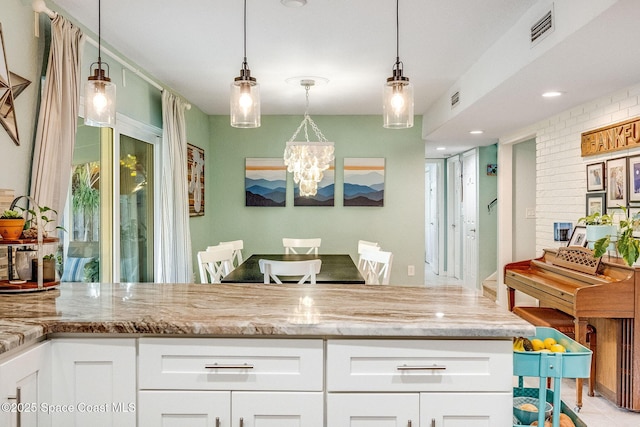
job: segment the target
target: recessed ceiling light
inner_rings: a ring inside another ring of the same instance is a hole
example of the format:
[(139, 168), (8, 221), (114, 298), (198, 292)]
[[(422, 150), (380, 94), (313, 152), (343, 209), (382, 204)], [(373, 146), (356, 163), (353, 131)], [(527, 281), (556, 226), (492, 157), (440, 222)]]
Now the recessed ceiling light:
[(305, 5), (306, 5), (307, 1), (305, 0), (281, 0), (281, 3), (285, 6), (294, 8), (297, 7), (301, 7)]
[(557, 97), (562, 95), (563, 93), (559, 91), (549, 91), (544, 93), (543, 92), (542, 96), (548, 98), (553, 97)]
[(436, 150), (438, 151), (442, 151), (446, 150), (446, 147), (437, 147)]
[(482, 134), (485, 132), (482, 130), (472, 130), (470, 131), (469, 132), (469, 133), (475, 135)]

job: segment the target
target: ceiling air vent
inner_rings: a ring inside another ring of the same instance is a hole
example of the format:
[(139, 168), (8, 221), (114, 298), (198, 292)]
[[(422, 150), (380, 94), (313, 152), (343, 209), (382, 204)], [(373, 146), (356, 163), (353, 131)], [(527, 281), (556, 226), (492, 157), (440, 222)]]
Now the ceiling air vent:
[(459, 91), (456, 91), (451, 97), (451, 108), (453, 108), (459, 104), (460, 99), (460, 95)]
[(551, 8), (542, 18), (532, 25), (531, 30), (530, 36), (531, 44), (534, 45), (541, 41), (544, 37), (553, 31), (554, 27), (553, 8)]

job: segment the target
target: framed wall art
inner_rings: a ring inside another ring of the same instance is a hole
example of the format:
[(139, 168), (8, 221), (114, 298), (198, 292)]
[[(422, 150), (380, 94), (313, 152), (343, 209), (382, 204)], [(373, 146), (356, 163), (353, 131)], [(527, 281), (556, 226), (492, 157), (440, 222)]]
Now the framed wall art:
[(629, 199), (629, 203), (640, 203), (640, 156), (633, 156), (628, 158)]
[(598, 163), (590, 164), (586, 166), (587, 174), (587, 191), (605, 191), (605, 165), (603, 161)]
[(245, 205), (257, 207), (284, 207), (286, 204), (286, 169), (283, 158), (245, 158)]
[(187, 143), (187, 173), (189, 200), (189, 216), (204, 216), (205, 212), (205, 175), (204, 170), (205, 164), (204, 149)]
[(606, 169), (607, 173), (606, 178), (607, 195), (606, 202), (607, 209), (626, 207), (628, 201), (627, 194), (627, 158), (618, 158), (614, 159), (608, 160)]
[(570, 236), (570, 232), (572, 228), (572, 223), (566, 222), (554, 222), (554, 241), (568, 241)]
[(17, 123), (14, 106), (15, 96), (11, 82), (11, 75), (9, 70), (6, 55), (2, 27), (0, 24), (0, 122), (16, 145), (20, 145)]
[(586, 247), (587, 243), (586, 234), (586, 226), (578, 225), (574, 227), (571, 237), (567, 246), (577, 246)]
[(343, 195), (344, 199), (343, 206), (376, 206), (380, 207), (384, 206), (385, 158), (344, 158), (344, 188)]
[(600, 193), (586, 193), (586, 216), (590, 216), (592, 214), (597, 212), (601, 214), (606, 214), (606, 193), (602, 192)]

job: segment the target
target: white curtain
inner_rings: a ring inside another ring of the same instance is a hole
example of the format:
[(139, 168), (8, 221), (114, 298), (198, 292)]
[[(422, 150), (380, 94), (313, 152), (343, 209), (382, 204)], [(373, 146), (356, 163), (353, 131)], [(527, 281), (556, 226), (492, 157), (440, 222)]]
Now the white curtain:
[(193, 283), (192, 251), (189, 224), (188, 195), (187, 168), (187, 150), (186, 129), (184, 112), (187, 104), (178, 97), (164, 90), (162, 94), (163, 130), (162, 171), (161, 194), (161, 232), (159, 248), (159, 261), (155, 277), (157, 282), (166, 283)]
[(36, 133), (30, 195), (41, 207), (47, 206), (59, 212), (58, 219), (62, 216), (70, 179), (78, 116), (81, 72), (81, 64), (84, 41), (84, 34), (69, 21), (59, 15), (51, 21), (51, 44)]

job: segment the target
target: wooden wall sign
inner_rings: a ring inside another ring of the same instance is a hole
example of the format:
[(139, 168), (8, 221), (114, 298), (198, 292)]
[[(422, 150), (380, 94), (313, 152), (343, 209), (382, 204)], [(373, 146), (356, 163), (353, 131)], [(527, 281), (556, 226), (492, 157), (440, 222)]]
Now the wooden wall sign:
[(582, 157), (594, 155), (626, 149), (640, 147), (640, 117), (636, 118), (583, 133), (581, 135), (581, 153)]

